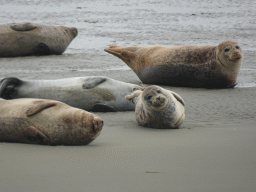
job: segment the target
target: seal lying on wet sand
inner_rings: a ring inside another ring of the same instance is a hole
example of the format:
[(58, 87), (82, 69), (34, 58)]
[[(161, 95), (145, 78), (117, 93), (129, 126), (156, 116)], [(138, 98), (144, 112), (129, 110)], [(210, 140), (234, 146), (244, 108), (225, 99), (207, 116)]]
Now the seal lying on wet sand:
[(176, 93), (162, 88), (158, 86), (149, 86), (143, 91), (139, 90), (134, 92), (130, 95), (127, 95), (125, 99), (130, 100), (136, 104), (135, 113), (138, 124), (147, 127), (164, 129), (165, 128), (178, 128), (183, 122), (185, 118), (184, 100)]
[(135, 105), (129, 101), (125, 100), (125, 96), (132, 93), (133, 91), (141, 88), (140, 86), (115, 80), (110, 78), (98, 76), (89, 76), (87, 77), (81, 77), (69, 78), (54, 80), (29, 80), (23, 81), (16, 78), (6, 78), (0, 81), (0, 97), (5, 99), (28, 98), (32, 98), (51, 99), (63, 102), (71, 106), (79, 108), (90, 111), (100, 112), (123, 111), (130, 111), (135, 109)]
[(66, 49), (72, 40), (76, 37), (78, 33), (77, 29), (73, 27), (71, 28), (63, 26), (55, 26), (45, 25), (30, 23), (22, 23), (16, 24), (8, 24), (0, 25), (0, 57), (14, 57), (19, 56), (42, 55), (49, 55), (54, 54), (58, 55), (63, 53)]
[(237, 77), (241, 67), (243, 59), (243, 52), (236, 42), (228, 40), (221, 43), (217, 46), (191, 46), (193, 45), (173, 47), (169, 48), (157, 46), (143, 48), (143, 47), (126, 47), (111, 46), (107, 49), (105, 51), (116, 56), (124, 61), (137, 75), (143, 83), (150, 84), (157, 84), (173, 86), (198, 87), (209, 88), (227, 88), (234, 87), (237, 83)]
[(100, 118), (93, 114), (83, 110), (71, 107), (61, 102), (51, 100), (31, 99), (17, 99), (13, 100), (0, 100), (0, 142), (14, 142), (34, 144), (57, 145), (85, 145), (93, 141), (100, 133), (102, 129), (103, 122)]

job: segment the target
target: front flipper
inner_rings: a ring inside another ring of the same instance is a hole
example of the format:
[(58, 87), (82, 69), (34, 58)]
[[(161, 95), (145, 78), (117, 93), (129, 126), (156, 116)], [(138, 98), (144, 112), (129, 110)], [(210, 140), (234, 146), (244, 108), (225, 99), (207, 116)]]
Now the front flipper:
[(4, 78), (4, 79), (0, 81), (0, 97), (6, 99), (11, 99), (16, 95), (17, 91), (16, 92), (16, 87), (22, 85), (22, 81), (16, 78), (11, 77), (9, 78)]
[(88, 78), (88, 79), (82, 86), (83, 89), (89, 89), (93, 88), (102, 83), (106, 81), (108, 79), (104, 77), (91, 77), (93, 78)]
[(99, 104), (95, 104), (93, 107), (93, 112), (116, 112), (118, 111), (114, 108), (110, 106), (103, 104), (97, 103)]
[(51, 55), (52, 53), (52, 52), (50, 48), (47, 44), (43, 43), (39, 43), (35, 48), (35, 55)]
[(143, 91), (139, 90), (135, 91), (130, 95), (125, 96), (125, 99), (130, 101), (135, 104), (136, 104), (137, 99), (139, 96)]
[(38, 27), (32, 23), (19, 23), (21, 24), (17, 24), (11, 25), (11, 28), (16, 31), (28, 31), (33, 30)]
[(185, 102), (184, 101), (180, 95), (174, 92), (170, 91), (177, 100), (184, 106), (185, 106)]
[(44, 144), (49, 144), (49, 137), (46, 135), (40, 130), (33, 126), (29, 126), (23, 133), (23, 134), (25, 138), (33, 143)]
[(45, 100), (41, 100), (37, 101), (34, 101), (31, 107), (27, 110), (26, 115), (28, 116), (32, 116), (44, 110), (45, 109), (49, 108), (56, 105), (56, 102), (49, 101)]

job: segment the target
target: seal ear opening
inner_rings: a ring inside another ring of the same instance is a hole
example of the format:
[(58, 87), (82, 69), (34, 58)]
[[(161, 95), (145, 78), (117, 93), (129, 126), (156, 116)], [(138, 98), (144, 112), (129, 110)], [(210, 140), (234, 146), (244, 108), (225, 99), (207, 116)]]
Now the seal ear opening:
[(33, 102), (33, 106), (30, 107), (26, 113), (27, 116), (32, 116), (46, 109), (56, 105), (56, 102), (49, 101), (39, 100), (40, 101), (35, 101)]
[(176, 99), (184, 106), (185, 106), (185, 102), (184, 101), (180, 95), (176, 93), (171, 91), (171, 92)]
[(0, 81), (0, 97), (4, 99), (12, 99), (15, 95), (17, 92), (15, 88), (18, 86), (22, 85), (22, 81), (17, 78), (9, 77), (10, 78), (5, 78)]

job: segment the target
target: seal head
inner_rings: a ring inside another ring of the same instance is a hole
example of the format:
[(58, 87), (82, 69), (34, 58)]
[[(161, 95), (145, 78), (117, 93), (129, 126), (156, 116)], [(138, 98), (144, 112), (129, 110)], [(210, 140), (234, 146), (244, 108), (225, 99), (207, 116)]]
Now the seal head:
[(23, 82), (17, 78), (11, 77), (7, 78), (5, 78), (0, 81), (0, 97), (4, 99), (11, 99), (17, 95), (17, 91), (16, 89), (17, 87), (22, 85)]

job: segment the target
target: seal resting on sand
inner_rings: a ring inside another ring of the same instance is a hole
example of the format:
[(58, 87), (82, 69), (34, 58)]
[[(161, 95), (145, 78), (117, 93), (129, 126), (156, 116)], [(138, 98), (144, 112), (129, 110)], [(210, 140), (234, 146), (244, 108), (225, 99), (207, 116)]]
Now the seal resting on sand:
[(109, 78), (101, 76), (89, 76), (87, 77), (81, 77), (69, 78), (53, 80), (22, 80), (15, 78), (6, 78), (0, 81), (0, 97), (6, 99), (29, 98), (51, 99), (63, 102), (71, 106), (83, 109), (88, 111), (101, 112), (129, 111), (135, 110), (135, 105), (125, 99), (125, 96), (132, 93), (135, 89), (136, 90), (143, 88), (137, 85), (123, 82), (119, 81)]
[(136, 119), (139, 125), (147, 127), (164, 129), (167, 128), (178, 128), (183, 122), (185, 118), (185, 109), (184, 107), (185, 103), (181, 96), (176, 93), (162, 88), (156, 85), (147, 87), (144, 91), (138, 90), (129, 95), (126, 96), (126, 100), (130, 100), (136, 104), (135, 113)]
[(12, 100), (0, 100), (0, 142), (13, 142), (33, 144), (58, 145), (85, 145), (93, 141), (100, 133), (102, 129), (103, 122), (100, 118), (93, 114), (83, 110), (71, 107), (61, 102), (52, 100), (30, 99), (16, 99)]
[(107, 49), (105, 51), (116, 56), (121, 59), (133, 70), (143, 83), (150, 84), (155, 84), (173, 86), (198, 87), (207, 88), (233, 88), (237, 83), (237, 77), (243, 61), (243, 53), (240, 47), (235, 41), (228, 40), (221, 43), (217, 46), (193, 46), (193, 45), (173, 47), (168, 48), (159, 46), (145, 47), (126, 47), (111, 46)]
[(77, 29), (73, 27), (71, 28), (63, 26), (56, 26), (44, 25), (32, 23), (19, 23), (17, 24), (14, 23), (10, 24), (6, 24), (0, 25), (0, 57), (15, 57), (19, 56), (42, 55), (49, 55), (54, 54), (58, 55), (63, 53), (66, 49), (72, 40), (76, 37), (78, 33)]

